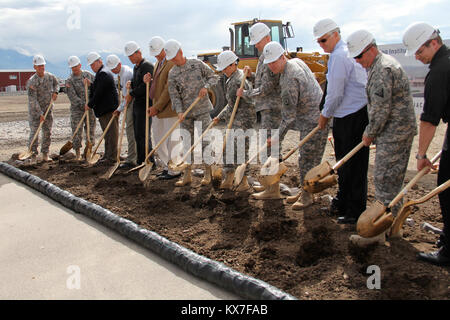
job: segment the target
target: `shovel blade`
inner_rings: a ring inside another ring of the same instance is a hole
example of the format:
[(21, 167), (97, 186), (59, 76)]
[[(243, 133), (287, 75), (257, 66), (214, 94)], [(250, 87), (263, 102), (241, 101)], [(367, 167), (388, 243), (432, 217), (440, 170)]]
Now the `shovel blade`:
[(266, 187), (270, 186), (280, 181), (281, 177), (287, 170), (287, 166), (283, 162), (279, 163), (279, 159), (271, 157), (266, 162), (261, 169), (260, 172), (259, 182)]
[(143, 182), (147, 179), (149, 174), (153, 167), (153, 162), (149, 162), (145, 164), (145, 165), (141, 170), (140, 168), (139, 175), (139, 179)]
[(120, 162), (116, 162), (115, 165), (108, 170), (105, 176), (107, 178), (105, 179), (110, 179), (114, 173), (115, 173), (118, 168), (120, 164)]
[(234, 187), (236, 187), (240, 185), (243, 179), (245, 172), (246, 168), (246, 164), (244, 163), (243, 163), (236, 169), (234, 179), (234, 184), (233, 182)]
[(360, 216), (358, 220), (356, 228), (359, 235), (363, 237), (368, 238), (374, 237), (389, 229), (393, 222), (393, 216), (391, 212), (387, 212), (387, 207), (383, 205), (380, 201), (376, 201), (373, 205), (364, 211)]
[(64, 145), (62, 146), (59, 153), (60, 155), (61, 156), (65, 154), (70, 150), (72, 149), (73, 145), (74, 144), (70, 141), (69, 141)]
[(323, 191), (337, 184), (338, 183), (336, 175), (329, 175), (322, 179), (317, 181), (311, 181), (305, 180), (304, 182), (303, 189), (308, 192), (311, 193), (318, 193)]
[(84, 155), (85, 159), (89, 160), (91, 158), (92, 154), (92, 144), (89, 142), (88, 142), (85, 147), (84, 151)]
[(211, 169), (212, 175), (213, 180), (217, 181), (221, 181), (222, 179), (222, 167), (221, 167), (217, 165), (211, 165)]
[(400, 237), (401, 235), (401, 230), (405, 221), (412, 211), (412, 206), (407, 203), (405, 204), (404, 204), (400, 211), (395, 218), (390, 231), (390, 237)]
[(92, 157), (88, 159), (88, 163), (92, 165), (96, 164), (100, 158), (100, 155), (99, 154), (95, 154), (91, 156)]
[(32, 152), (28, 150), (29, 151), (24, 152), (20, 154), (19, 153), (18, 159), (21, 160), (25, 160), (29, 158), (30, 156), (31, 158)]

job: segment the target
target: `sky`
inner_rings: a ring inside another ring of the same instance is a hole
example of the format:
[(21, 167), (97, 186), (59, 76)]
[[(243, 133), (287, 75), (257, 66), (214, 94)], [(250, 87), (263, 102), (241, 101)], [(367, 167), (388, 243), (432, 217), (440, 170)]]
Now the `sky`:
[(315, 23), (324, 18), (331, 18), (340, 26), (343, 39), (358, 29), (365, 29), (371, 32), (379, 44), (400, 43), (405, 29), (413, 22), (422, 21), (428, 22), (439, 28), (444, 39), (450, 38), (450, 21), (447, 16), (450, 11), (450, 0), (423, 0), (419, 1), (403, 0), (336, 0), (332, 1), (276, 0), (229, 0), (225, 1), (203, 0), (178, 1), (172, 0), (125, 0), (121, 1), (103, 0), (79, 0), (56, 1), (42, 0), (34, 1), (0, 0), (0, 49), (13, 49), (25, 55), (43, 54), (51, 63), (67, 63), (67, 58), (71, 55), (84, 56), (93, 51), (123, 54), (126, 42), (134, 40), (142, 47), (144, 56), (149, 58), (148, 44), (151, 38), (157, 35), (167, 39), (176, 39), (181, 43), (185, 55), (189, 57), (202, 53), (221, 50), (222, 46), (229, 46), (229, 30), (232, 22), (250, 20), (254, 18), (290, 21), (294, 29), (295, 38), (287, 40), (289, 48), (303, 47), (304, 52), (322, 51), (313, 38), (312, 30)]

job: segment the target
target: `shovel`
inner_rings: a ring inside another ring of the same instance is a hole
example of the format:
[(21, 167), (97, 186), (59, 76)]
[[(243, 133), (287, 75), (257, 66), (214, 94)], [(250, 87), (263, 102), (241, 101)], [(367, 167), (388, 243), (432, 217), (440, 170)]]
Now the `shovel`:
[(234, 184), (233, 182), (234, 187), (236, 187), (240, 185), (244, 176), (246, 168), (267, 146), (267, 141), (262, 148), (253, 156), (246, 162), (238, 166), (236, 170), (235, 169)]
[[(298, 145), (290, 150), (289, 153), (284, 156), (281, 163), (278, 164), (278, 159), (272, 157), (268, 159), (261, 169), (261, 174), (262, 176), (259, 181), (262, 185), (266, 187), (271, 185), (279, 181), (282, 175), (287, 171), (287, 167), (282, 163), (287, 160), (292, 154), (303, 146), (320, 128), (317, 125), (311, 132), (302, 139)], [(271, 175), (266, 172), (275, 166), (273, 165), (279, 165), (280, 167), (277, 173)]]
[(337, 184), (337, 180), (336, 173), (338, 169), (354, 155), (364, 146), (364, 142), (362, 141), (353, 149), (345, 156), (332, 167), (327, 161), (311, 169), (305, 176), (303, 189), (310, 193), (317, 193), (322, 191), (336, 184)]
[[(146, 120), (145, 139), (145, 155), (147, 156), (149, 153), (149, 113), (148, 115), (149, 109), (149, 90), (150, 84), (148, 81), (146, 84)], [(146, 161), (144, 162), (147, 162), (148, 157), (146, 157)]]
[(450, 187), (450, 180), (447, 180), (446, 182), (437, 187), (429, 193), (423, 197), (419, 199), (415, 200), (411, 200), (404, 204), (402, 208), (397, 216), (394, 220), (391, 230), (390, 235), (392, 237), (396, 237), (400, 236), (400, 231), (406, 219), (412, 211), (412, 205), (420, 204), (427, 201), (436, 195), (442, 192)]
[(20, 160), (24, 160), (28, 158), (32, 155), (32, 147), (36, 140), (44, 123), (47, 116), (53, 105), (53, 102), (51, 101), (44, 115), (44, 121), (41, 121), (35, 134), (33, 138), (27, 151), (23, 152), (24, 153), (19, 154), (18, 159)]
[[(148, 176), (148, 175), (153, 167), (153, 162), (149, 162), (147, 161), (156, 151), (160, 146), (171, 134), (182, 121), (183, 120), (179, 119), (174, 123), (170, 129), (163, 137), (156, 146), (146, 157), (145, 161), (140, 165), (128, 171), (128, 173), (132, 172), (138, 169), (142, 168), (139, 173), (139, 177), (142, 182), (146, 180)], [(193, 102), (183, 114), (183, 119), (199, 101), (202, 98), (198, 97), (193, 101)]]
[(106, 174), (105, 175), (106, 179), (110, 179), (112, 176), (116, 171), (120, 165), (120, 158), (122, 143), (122, 141), (124, 133), (125, 125), (127, 117), (127, 113), (128, 103), (126, 103), (123, 112), (124, 115), (122, 121), (121, 130), (120, 134), (118, 147), (117, 160), (114, 166), (110, 168)]
[[(225, 137), (223, 142), (223, 146), (222, 155), (223, 157), (224, 152), (225, 152), (227, 139), (229, 135), (238, 107), (240, 100), (241, 96), (237, 96), (236, 99), (232, 113), (229, 122), (227, 126)], [(216, 165), (213, 165), (211, 169), (212, 171), (212, 175), (213, 179), (217, 180), (221, 180), (222, 176), (222, 168)], [(241, 79), (240, 89), (244, 89), (245, 81), (247, 76), (247, 72), (245, 70), (242, 80)]]
[(71, 138), (60, 150), (60, 156), (61, 156), (67, 153), (73, 146), (73, 140), (77, 133), (84, 121), (88, 112), (89, 111), (85, 111), (74, 132)]
[[(86, 145), (84, 151), (84, 156), (86, 160), (91, 159), (92, 153), (92, 145), (90, 137), (90, 120), (89, 116), (90, 110), (87, 110), (86, 116), (87, 140)], [(88, 87), (86, 82), (85, 87), (85, 102), (87, 105), (88, 97)]]
[(207, 128), (198, 139), (191, 147), (186, 153), (180, 161), (179, 163), (175, 164), (169, 164), (169, 167), (172, 169), (170, 170), (179, 171), (183, 170), (190, 164), (185, 163), (185, 161), (190, 154), (200, 142), (206, 133), (215, 125), (214, 121), (212, 121)]
[[(378, 235), (388, 229), (392, 224), (394, 220), (391, 210), (408, 192), (417, 182), (422, 177), (426, 174), (429, 169), (430, 168), (426, 167), (419, 171), (416, 175), (403, 189), (389, 204), (386, 208), (380, 201), (376, 201), (371, 207), (363, 212), (359, 218), (357, 224), (357, 231), (360, 236), (368, 238)], [(435, 163), (441, 156), (441, 151), (431, 159), (431, 163)]]
[(92, 165), (96, 163), (97, 163), (100, 158), (100, 155), (96, 153), (100, 145), (109, 129), (113, 121), (116, 117), (116, 116), (117, 115), (113, 114), (110, 120), (101, 137), (98, 143), (94, 149), (93, 153), (90, 159), (88, 159), (88, 163)]

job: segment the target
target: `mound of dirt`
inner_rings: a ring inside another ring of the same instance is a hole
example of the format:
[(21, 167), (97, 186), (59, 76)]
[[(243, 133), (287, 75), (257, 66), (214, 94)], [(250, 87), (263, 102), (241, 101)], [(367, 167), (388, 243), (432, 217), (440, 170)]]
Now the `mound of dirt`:
[[(282, 200), (259, 201), (249, 197), (250, 193), (236, 193), (228, 191), (221, 191), (211, 186), (201, 186), (200, 177), (194, 176), (192, 187), (174, 188), (175, 180), (158, 180), (155, 169), (144, 184), (139, 180), (137, 171), (130, 174), (120, 170), (107, 181), (102, 176), (109, 167), (99, 165), (91, 167), (84, 163), (76, 162), (68, 156), (65, 160), (27, 165), (11, 159), (10, 163), (80, 197), (103, 207), (208, 258), (221, 262), (238, 271), (262, 280), (300, 299), (448, 299), (450, 295), (449, 268), (437, 267), (417, 260), (415, 256), (419, 250), (433, 250), (437, 235), (420, 229), (421, 224), (426, 221), (442, 229), (441, 215), (437, 198), (415, 207), (409, 224), (405, 225), (403, 238), (389, 241), (386, 245), (369, 247), (365, 249), (355, 248), (348, 243), (349, 236), (355, 233), (355, 226), (344, 226), (336, 224), (336, 217), (329, 216), (329, 195), (335, 195), (335, 187), (318, 194), (314, 205), (303, 211), (294, 211)], [(422, 183), (408, 194), (409, 199), (419, 198), (435, 187), (436, 175), (425, 176)], [(380, 289), (370, 289), (368, 284), (372, 275), (369, 266), (377, 266), (380, 271)], [(292, 187), (297, 180), (296, 166), (288, 164), (289, 171), (282, 177), (282, 182)], [(373, 200), (373, 183), (370, 176), (368, 206)], [(251, 168), (252, 176), (257, 177), (256, 168)], [(416, 172), (408, 172), (409, 180)]]

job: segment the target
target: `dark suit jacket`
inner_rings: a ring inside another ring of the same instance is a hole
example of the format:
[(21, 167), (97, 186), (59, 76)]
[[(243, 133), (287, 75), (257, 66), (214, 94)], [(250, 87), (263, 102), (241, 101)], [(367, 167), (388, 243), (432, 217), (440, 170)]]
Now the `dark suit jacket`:
[[(146, 85), (143, 80), (144, 75), (147, 73), (153, 74), (153, 69), (154, 69), (153, 65), (149, 62), (147, 60), (143, 59), (139, 64), (134, 66), (133, 71), (133, 78), (131, 82), (131, 87), (130, 94), (134, 99), (133, 108), (137, 108), (141, 109), (142, 107), (145, 111), (146, 103)], [(151, 99), (149, 104), (151, 106)]]
[(117, 90), (115, 86), (114, 78), (111, 72), (103, 66), (102, 66), (96, 74), (93, 83), (91, 84), (89, 98), (88, 106), (94, 110), (94, 115), (98, 118), (117, 109), (119, 103)]

